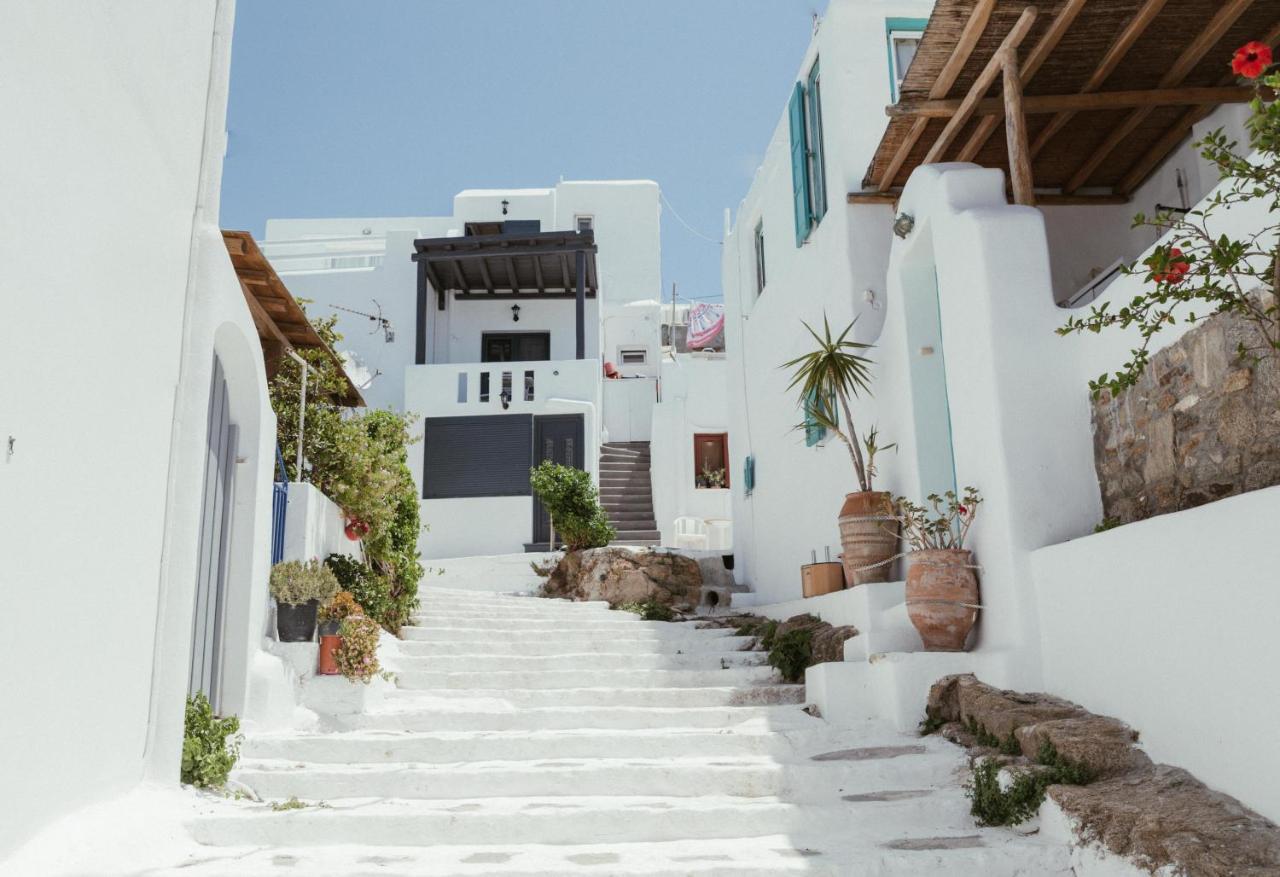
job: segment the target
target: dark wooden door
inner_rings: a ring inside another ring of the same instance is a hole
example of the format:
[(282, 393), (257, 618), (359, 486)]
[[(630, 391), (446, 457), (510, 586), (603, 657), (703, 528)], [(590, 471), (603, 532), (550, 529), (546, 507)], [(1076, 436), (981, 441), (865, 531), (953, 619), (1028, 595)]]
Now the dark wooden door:
[[(534, 446), (533, 460), (535, 465), (546, 460), (579, 469), (584, 469), (584, 420), (581, 414), (569, 415), (544, 415), (534, 417)], [(534, 505), (533, 544), (547, 544), (550, 539), (550, 518), (542, 504), (535, 495)]]
[(523, 362), (546, 361), (550, 360), (550, 332), (514, 333), (491, 333), (487, 332), (482, 334), (482, 362)]

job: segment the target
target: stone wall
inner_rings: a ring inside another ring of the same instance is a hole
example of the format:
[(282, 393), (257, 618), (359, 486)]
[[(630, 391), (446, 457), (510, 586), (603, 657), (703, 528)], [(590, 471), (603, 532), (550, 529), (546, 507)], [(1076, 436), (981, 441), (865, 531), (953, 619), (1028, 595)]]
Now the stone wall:
[(1095, 461), (1106, 516), (1125, 523), (1204, 504), (1227, 496), (1280, 484), (1280, 365), (1276, 356), (1258, 361), (1238, 357), (1239, 345), (1258, 346), (1260, 334), (1250, 323), (1232, 314), (1214, 316), (1153, 357), (1137, 385), (1115, 397), (1105, 390), (1093, 406)]

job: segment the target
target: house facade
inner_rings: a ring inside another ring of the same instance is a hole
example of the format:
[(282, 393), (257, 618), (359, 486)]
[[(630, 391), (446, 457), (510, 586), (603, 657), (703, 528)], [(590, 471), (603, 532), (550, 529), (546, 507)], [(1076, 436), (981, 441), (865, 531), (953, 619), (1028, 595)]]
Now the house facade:
[[(370, 405), (414, 413), (422, 424), (422, 441), (410, 461), (422, 491), (423, 557), (434, 558), (521, 551), (550, 539), (549, 523), (531, 496), (527, 471), (546, 458), (590, 471), (598, 484), (601, 454), (607, 444), (649, 443), (660, 373), (659, 300), (661, 283), (658, 186), (648, 181), (562, 182), (549, 189), (471, 190), (458, 193), (451, 216), (428, 218), (270, 221), (262, 248), (291, 289), (315, 302), (313, 313), (336, 313), (351, 371)], [(618, 495), (619, 502), (649, 513), (616, 518), (622, 541), (658, 541), (645, 472), (643, 498)], [(608, 477), (601, 485), (608, 507), (612, 485)], [(613, 367), (619, 377), (605, 378), (606, 364)]]
[[(949, 672), (974, 672), (995, 685), (1060, 694), (1139, 726), (1154, 757), (1179, 764), (1275, 819), (1280, 801), (1249, 766), (1276, 758), (1261, 735), (1234, 736), (1238, 753), (1228, 758), (1206, 742), (1224, 733), (1220, 716), (1187, 717), (1177, 702), (1211, 702), (1261, 728), (1275, 721), (1272, 709), (1253, 704), (1249, 668), (1232, 678), (1208, 668), (1186, 644), (1206, 636), (1206, 604), (1188, 597), (1211, 573), (1208, 558), (1230, 557), (1244, 573), (1213, 598), (1212, 648), (1234, 667), (1251, 668), (1273, 640), (1253, 613), (1274, 597), (1258, 590), (1251, 571), (1276, 561), (1275, 551), (1253, 535), (1253, 514), (1280, 501), (1274, 486), (1093, 535), (1103, 518), (1089, 381), (1123, 363), (1141, 340), (1136, 328), (1060, 339), (1055, 330), (1104, 301), (1117, 310), (1142, 291), (1148, 277), (1117, 270), (1169, 242), (1158, 228), (1133, 225), (1133, 214), (1192, 211), (1217, 189), (1218, 175), (1191, 144), (1215, 128), (1244, 143), (1247, 92), (1230, 77), (1231, 52), (1251, 39), (1273, 40), (1274, 9), (1246, 2), (1200, 12), (1199, 26), (1153, 48), (1148, 39), (1195, 10), (1174, 2), (1156, 17), (1141, 3), (1095, 4), (998, 2), (879, 3), (833, 0), (816, 30), (753, 184), (735, 214), (724, 254), (732, 471), (754, 473), (752, 488), (732, 486), (737, 574), (768, 602), (859, 627), (865, 652), (809, 671), (808, 682), (826, 717), (891, 716), (911, 726), (928, 684)], [(900, 563), (890, 581), (801, 602), (799, 567), (828, 546), (838, 551), (837, 511), (856, 484), (846, 448), (819, 429), (794, 429), (804, 418), (781, 364), (810, 350), (812, 341), (801, 320), (819, 327), (824, 319), (871, 348), (874, 395), (854, 402), (855, 427), (897, 447), (880, 458), (876, 488), (914, 499), (975, 484), (986, 498), (969, 541), (980, 567), (982, 610), (967, 654), (924, 653), (907, 619)], [(1200, 336), (1177, 354), (1195, 362), (1197, 393), (1169, 399), (1187, 411), (1230, 367)], [(1024, 109), (1009, 115), (1001, 97), (1000, 48), (1020, 62)], [(1264, 209), (1246, 205), (1221, 216), (1214, 230), (1247, 237), (1268, 225)], [(1190, 478), (1194, 441), (1151, 462), (1147, 475), (1171, 466)], [(1168, 418), (1157, 414), (1129, 448), (1159, 441)], [(1186, 324), (1161, 333), (1156, 348), (1179, 343)], [(1191, 107), (1182, 88), (1204, 88), (1205, 103)], [(1142, 63), (1125, 56), (1142, 44)], [(1024, 126), (1006, 133), (1005, 116)]]

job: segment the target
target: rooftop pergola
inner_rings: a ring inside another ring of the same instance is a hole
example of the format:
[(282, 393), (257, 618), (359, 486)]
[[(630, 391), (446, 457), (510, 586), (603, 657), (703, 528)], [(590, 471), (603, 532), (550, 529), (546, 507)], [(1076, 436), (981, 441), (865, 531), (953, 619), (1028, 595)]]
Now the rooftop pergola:
[(430, 288), (436, 291), (437, 308), (443, 311), (448, 293), (452, 292), (455, 301), (479, 300), (512, 302), (566, 299), (575, 300), (577, 359), (585, 358), (585, 300), (598, 294), (595, 241), (592, 231), (489, 234), (415, 240), (412, 259), (418, 264), (418, 285), (416, 363), (426, 363), (426, 317)]
[(308, 320), (305, 313), (261, 251), (249, 232), (223, 230), (223, 238), (259, 336), (268, 379), (274, 376), (285, 353), (291, 350), (314, 349), (323, 350), (336, 365), (347, 383), (338, 403), (350, 407), (364, 406), (365, 402), (354, 384), (346, 374), (341, 358), (328, 346)]
[(1015, 202), (1023, 204), (1123, 204), (1213, 109), (1222, 104), (1248, 102), (1254, 92), (1235, 81), (1229, 66), (1234, 49), (1253, 39), (1274, 45), (1280, 38), (1280, 0), (1045, 0), (1032, 6), (1025, 0), (938, 0), (903, 84), (898, 103), (887, 108), (890, 121), (859, 192), (848, 194), (849, 203), (894, 202), (916, 166), (945, 161), (965, 161), (1007, 170)]

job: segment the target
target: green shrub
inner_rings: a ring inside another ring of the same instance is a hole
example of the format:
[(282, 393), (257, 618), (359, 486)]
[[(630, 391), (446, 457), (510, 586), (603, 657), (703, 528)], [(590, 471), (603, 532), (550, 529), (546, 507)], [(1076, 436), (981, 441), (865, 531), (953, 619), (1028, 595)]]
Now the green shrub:
[(772, 639), (772, 645), (769, 652), (768, 663), (779, 671), (785, 681), (794, 683), (803, 679), (805, 669), (810, 665), (812, 654), (811, 645), (812, 631), (805, 629), (794, 629)]
[(779, 626), (779, 622), (774, 619), (769, 619), (764, 622), (757, 632), (759, 636), (759, 643), (760, 647), (766, 650), (772, 650)]
[(224, 718), (216, 717), (209, 702), (203, 693), (198, 693), (187, 700), (181, 767), (181, 781), (202, 788), (221, 788), (238, 758), (242, 737), (239, 733), (239, 719), (233, 716)]
[(1063, 758), (1047, 740), (1040, 745), (1035, 766), (1017, 770), (1008, 790), (1001, 790), (998, 777), (1001, 767), (995, 759), (985, 758), (973, 767), (972, 777), (965, 787), (966, 794), (972, 802), (971, 812), (980, 825), (991, 826), (1017, 825), (1036, 815), (1049, 786), (1059, 784), (1086, 785), (1096, 779), (1096, 773), (1086, 765)]
[(677, 616), (672, 608), (651, 598), (643, 601), (620, 604), (619, 609), (637, 614), (642, 620), (670, 622)]
[(549, 512), (555, 532), (564, 542), (569, 551), (605, 546), (615, 538), (616, 534), (599, 502), (598, 493), (588, 472), (548, 461), (544, 461), (531, 470), (530, 483), (534, 492)]
[(304, 563), (297, 561), (288, 561), (276, 564), (271, 570), (269, 586), (271, 595), (281, 604), (300, 605), (315, 600), (326, 603), (334, 597), (340, 589), (339, 583), (333, 572), (317, 560)]
[(326, 559), (325, 564), (335, 575), (343, 590), (349, 591), (364, 610), (364, 614), (392, 633), (397, 634), (403, 624), (407, 622), (417, 604), (416, 587), (415, 582), (412, 597), (402, 590), (397, 594), (392, 576), (382, 574), (352, 556), (333, 554)]

